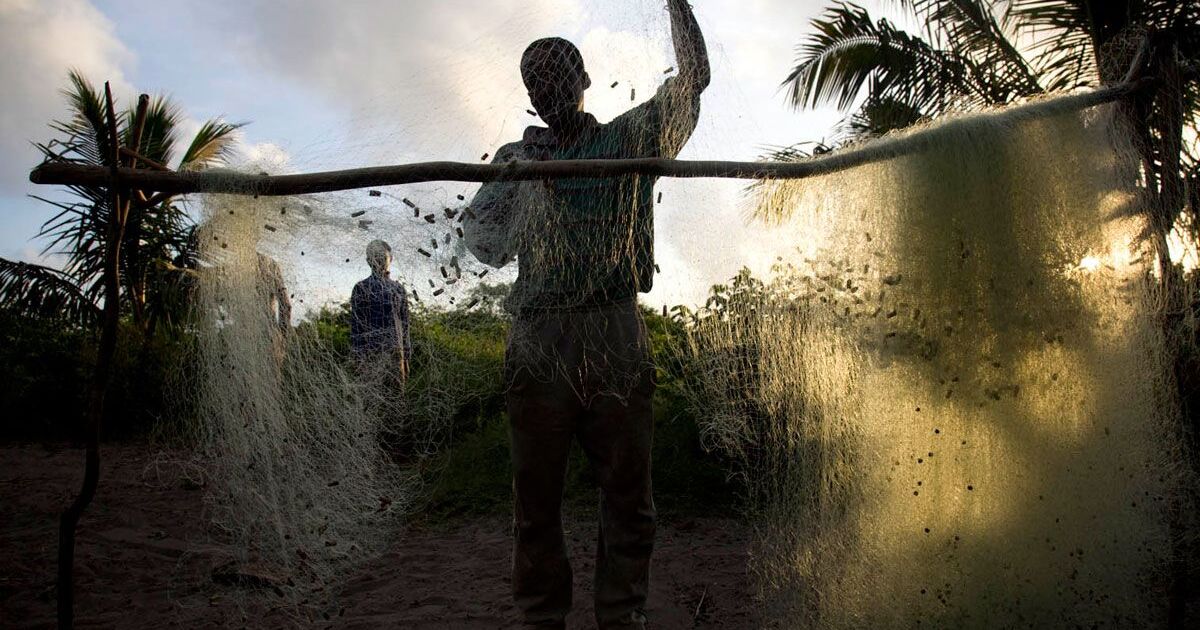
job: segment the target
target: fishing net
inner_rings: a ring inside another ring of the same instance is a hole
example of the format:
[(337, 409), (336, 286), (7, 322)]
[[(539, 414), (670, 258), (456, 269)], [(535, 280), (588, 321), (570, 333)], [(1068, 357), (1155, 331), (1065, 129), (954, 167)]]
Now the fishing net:
[[(474, 334), (472, 312), (506, 320), (512, 312), (586, 313), (596, 305), (649, 291), (656, 304), (700, 304), (719, 281), (707, 304), (675, 311), (685, 334), (673, 340), (684, 367), (683, 386), (711, 447), (733, 455), (748, 486), (758, 538), (750, 564), (766, 604), (764, 622), (791, 627), (975, 627), (1095, 624), (1129, 627), (1157, 621), (1162, 607), (1158, 580), (1169, 559), (1168, 508), (1181, 482), (1165, 351), (1155, 318), (1154, 257), (1145, 252), (1136, 167), (1109, 107), (1017, 120), (994, 111), (961, 116), (858, 147), (886, 158), (819, 178), (758, 182), (739, 204), (745, 182), (669, 181), (638, 175), (479, 184), (432, 183), (285, 198), (215, 195), (200, 197), (202, 266), (197, 272), (198, 371), (192, 376), (214, 530), (240, 552), (240, 561), (268, 566), (288, 603), (329, 605), (340, 578), (381, 552), (420, 496), (430, 454), (447, 447), (456, 414), (506, 386), (498, 341)], [(703, 101), (673, 61), (668, 15), (657, 4), (583, 9), (574, 3), (504, 3), (499, 28), (478, 34), (471, 55), (445, 53), (450, 82), (411, 75), (398, 89), (368, 86), (346, 137), (328, 138), (239, 170), (281, 173), (432, 159), (493, 162), (606, 157), (749, 157), (760, 148), (743, 142), (747, 124), (704, 114), (737, 109), (736, 90), (724, 89)], [(522, 87), (519, 63), (528, 42), (559, 31), (580, 43), (590, 80), (586, 104), (598, 119), (594, 134), (572, 151), (555, 151)], [(375, 238), (389, 243), (413, 319), (413, 347), (404, 378), (395, 352), (359, 360), (333, 331), (355, 284), (369, 275), (363, 252)], [(578, 316), (585, 361), (572, 364), (513, 324), (507, 344), (542, 381), (584, 365), (579, 396), (627, 396), (643, 375), (648, 354), (622, 353), (604, 319)], [(920, 151), (896, 156), (888, 148), (911, 134), (929, 134)], [(733, 75), (714, 41), (714, 77)], [(392, 111), (416, 91), (429, 107)], [(790, 142), (755, 129), (763, 145)]]
[[(196, 372), (184, 378), (198, 417), (196, 432), (207, 483), (207, 506), (213, 534), (235, 553), (232, 580), (260, 588), (266, 604), (243, 598), (246, 608), (277, 607), (300, 619), (319, 619), (337, 609), (337, 584), (384, 550), (437, 474), (435, 457), (474, 408), (503, 393), (502, 360), (510, 312), (583, 308), (650, 289), (655, 270), (653, 224), (654, 178), (633, 176), (615, 180), (467, 184), (431, 183), (289, 197), (214, 194), (196, 197), (200, 267), (195, 272)], [(668, 14), (657, 5), (626, 14), (609, 8), (585, 17), (569, 2), (552, 9), (566, 29), (588, 34), (577, 39), (589, 61), (589, 108), (607, 122), (581, 155), (550, 155), (549, 142), (510, 142), (546, 138), (523, 90), (520, 63), (525, 47), (550, 29), (535, 7), (519, 10), (503, 36), (480, 35), (476, 53), (449, 63), (465, 81), (452, 95), (426, 84), (424, 98), (452, 102), (445, 112), (433, 107), (392, 110), (401, 92), (394, 86), (368, 94), (354, 109), (351, 137), (325, 138), (301, 150), (262, 152), (228, 173), (283, 173), (428, 158), (497, 163), (520, 159), (675, 156), (696, 124), (699, 103), (671, 65)], [(398, 282), (410, 315), (411, 356), (404, 360), (390, 349), (362, 354), (343, 331), (357, 317), (350, 299), (355, 286), (377, 275), (366, 262), (368, 245), (379, 239), (388, 244), (394, 260), (384, 282)], [(644, 342), (631, 363), (595, 366), (590, 395), (625, 395), (649, 365)], [(510, 343), (526, 347), (533, 378), (547, 380), (568, 367), (517, 329)], [(609, 330), (584, 326), (587, 357), (611, 356)], [(561, 50), (536, 60), (542, 74), (568, 70)], [(564, 214), (584, 201), (603, 215)], [(399, 82), (406, 91), (422, 85), (418, 77)], [(507, 81), (499, 92), (477, 88), (497, 83)], [(567, 262), (578, 255), (588, 258), (564, 271)], [(610, 45), (620, 54), (600, 54)]]
[[(1139, 244), (1143, 228), (1129, 153), (1107, 108), (1008, 125), (1002, 112), (963, 116), (905, 133), (937, 139), (921, 151), (824, 177), (759, 184), (752, 202), (755, 215), (791, 237), (765, 282), (736, 282), (725, 299), (695, 314), (689, 339), (695, 360), (698, 407), (707, 411), (712, 439), (741, 458), (762, 518), (762, 550), (753, 563), (775, 615), (798, 627), (1134, 627), (1162, 622), (1161, 581), (1171, 555), (1169, 509), (1179, 489), (1180, 459), (1153, 282), (1153, 257)], [(902, 135), (863, 147), (885, 153)]]

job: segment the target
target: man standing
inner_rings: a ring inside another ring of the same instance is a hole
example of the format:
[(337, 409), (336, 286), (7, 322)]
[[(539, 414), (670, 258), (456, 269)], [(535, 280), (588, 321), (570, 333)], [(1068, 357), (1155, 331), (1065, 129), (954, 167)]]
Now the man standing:
[[(372, 274), (354, 286), (351, 298), (351, 329), (350, 340), (352, 353), (362, 364), (371, 364), (383, 357), (386, 370), (401, 382), (407, 379), (408, 367), (412, 352), (409, 334), (409, 307), (405, 288), (398, 282), (390, 278), (390, 267), (392, 260), (392, 251), (389, 245), (381, 240), (374, 240), (366, 247), (366, 259)], [(396, 361), (396, 372), (392, 373), (390, 363)]]
[[(643, 627), (656, 518), (650, 476), (654, 371), (636, 295), (650, 290), (653, 279), (653, 177), (636, 175), (610, 179), (565, 179), (534, 183), (493, 183), (484, 185), (471, 203), (465, 224), (467, 245), (481, 261), (499, 267), (517, 257), (519, 273), (506, 307), (514, 316), (506, 353), (507, 404), (511, 425), (515, 504), (515, 542), (512, 586), (515, 601), (527, 626), (561, 628), (572, 603), (572, 576), (563, 538), (560, 507), (571, 440), (578, 439), (596, 470), (602, 495), (594, 597), (599, 628)], [(686, 0), (667, 1), (679, 74), (666, 80), (653, 98), (604, 125), (583, 110), (584, 92), (591, 84), (578, 48), (562, 38), (533, 41), (521, 58), (521, 73), (533, 106), (549, 127), (528, 127), (522, 140), (498, 149), (495, 161), (675, 157), (696, 127), (700, 95), (710, 81), (709, 65), (702, 33)]]

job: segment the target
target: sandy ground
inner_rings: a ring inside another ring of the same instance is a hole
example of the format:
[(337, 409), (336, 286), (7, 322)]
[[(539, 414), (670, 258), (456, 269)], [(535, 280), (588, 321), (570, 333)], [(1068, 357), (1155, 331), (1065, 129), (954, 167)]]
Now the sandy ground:
[[(212, 580), (212, 570), (228, 553), (216, 544), (189, 542), (208, 539), (201, 514), (202, 491), (177, 475), (158, 476), (147, 470), (148, 449), (130, 445), (105, 447), (100, 491), (80, 526), (77, 550), (77, 627), (86, 628), (290, 627), (295, 623), (270, 610), (269, 594), (247, 598), (244, 587), (220, 585)], [(517, 615), (508, 598), (508, 571), (511, 537), (507, 518), (495, 516), (423, 526), (409, 525), (386, 555), (364, 567), (341, 588), (336, 610), (314, 627), (351, 628), (515, 628)], [(41, 446), (0, 447), (0, 628), (51, 627), (55, 616), (54, 569), (58, 514), (77, 490), (81, 476), (82, 451), (48, 449)], [(658, 537), (649, 607), (652, 628), (755, 628), (755, 605), (745, 571), (748, 536), (744, 526), (726, 519), (664, 519)], [(596, 524), (591, 514), (568, 516), (568, 540), (575, 573), (575, 608), (568, 620), (569, 628), (591, 628), (591, 578)]]

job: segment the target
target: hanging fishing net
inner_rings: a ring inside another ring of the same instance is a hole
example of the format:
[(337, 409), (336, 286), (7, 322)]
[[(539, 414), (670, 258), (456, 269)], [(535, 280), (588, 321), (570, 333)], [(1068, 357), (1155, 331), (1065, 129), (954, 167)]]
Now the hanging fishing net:
[[(732, 455), (747, 484), (757, 539), (749, 565), (765, 603), (764, 622), (786, 627), (893, 627), (1140, 626), (1161, 616), (1161, 576), (1170, 559), (1168, 508), (1182, 483), (1167, 359), (1155, 313), (1158, 300), (1128, 136), (1106, 106), (1040, 116), (1007, 117), (1005, 110), (957, 116), (856, 147), (880, 158), (841, 172), (793, 180), (746, 181), (664, 180), (641, 174), (490, 183), (424, 183), (293, 197), (199, 196), (201, 259), (195, 301), (198, 367), (188, 382), (196, 402), (213, 532), (241, 551), (240, 561), (270, 566), (290, 603), (327, 602), (348, 572), (381, 552), (421, 496), (431, 454), (447, 448), (456, 413), (507, 386), (499, 345), (473, 336), (472, 312), (512, 317), (507, 351), (543, 382), (565, 373), (580, 398), (627, 395), (645, 379), (650, 355), (588, 312), (648, 292), (654, 302), (689, 306), (675, 311), (685, 333), (672, 341), (683, 366), (685, 392), (712, 448)], [(373, 86), (354, 109), (348, 134), (290, 150), (285, 160), (248, 162), (240, 172), (273, 174), (424, 160), (475, 162), (638, 157), (747, 159), (762, 145), (790, 143), (752, 124), (707, 115), (737, 109), (736, 88), (704, 95), (678, 71), (667, 13), (655, 4), (601, 8), (542, 2), (510, 4), (495, 29), (468, 37), (471, 53), (445, 54), (446, 81), (399, 71), (387, 87)], [(520, 63), (527, 44), (552, 32), (578, 42), (589, 78), (585, 104), (597, 120), (573, 151), (557, 151), (522, 88)], [(411, 317), (411, 356), (356, 354), (328, 323), (348, 316), (352, 288), (370, 275), (365, 248), (378, 238), (388, 243)], [(581, 329), (579, 356), (567, 357), (537, 339), (521, 315), (551, 311)], [(714, 81), (737, 83), (717, 41), (711, 41)], [(910, 137), (926, 137), (916, 152), (891, 150)], [(419, 99), (427, 106), (392, 111), (400, 99)]]
[[(1170, 510), (1181, 472), (1166, 361), (1156, 311), (1152, 256), (1138, 244), (1143, 229), (1128, 152), (1106, 108), (1009, 125), (1002, 112), (963, 116), (909, 132), (937, 139), (920, 152), (819, 178), (761, 183), (752, 201), (755, 216), (792, 237), (764, 282), (736, 281), (724, 303), (699, 310), (690, 329), (698, 408), (707, 409), (712, 439), (740, 457), (761, 511), (763, 548), (752, 562), (776, 614), (799, 627), (901, 627), (1136, 626), (1162, 620), (1161, 585), (1170, 557)], [(890, 137), (864, 147), (885, 152), (904, 137)]]

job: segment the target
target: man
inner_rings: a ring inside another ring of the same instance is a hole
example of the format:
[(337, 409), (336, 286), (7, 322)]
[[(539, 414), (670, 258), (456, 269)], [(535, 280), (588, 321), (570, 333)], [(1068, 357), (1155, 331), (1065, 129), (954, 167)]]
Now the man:
[[(512, 585), (514, 598), (527, 626), (562, 628), (572, 602), (572, 576), (562, 537), (561, 501), (570, 445), (576, 438), (595, 467), (601, 491), (601, 511), (595, 582), (595, 613), (599, 628), (643, 627), (656, 518), (650, 479), (654, 371), (636, 295), (650, 290), (653, 278), (653, 177), (628, 176), (606, 180), (568, 179), (534, 183), (494, 183), (483, 186), (471, 204), (465, 222), (467, 245), (481, 261), (499, 267), (518, 257), (518, 276), (506, 307), (514, 316), (506, 354), (507, 404), (511, 425), (515, 504), (515, 542)], [(528, 127), (522, 140), (497, 150), (496, 161), (675, 157), (696, 126), (700, 94), (709, 83), (709, 67), (702, 33), (686, 0), (668, 0), (678, 72), (649, 100), (604, 125), (583, 111), (584, 92), (591, 84), (578, 48), (561, 38), (533, 41), (521, 59), (521, 73), (533, 105), (548, 128)]]
[[(409, 334), (409, 307), (405, 288), (398, 282), (390, 278), (390, 266), (392, 262), (392, 251), (389, 245), (381, 240), (374, 240), (366, 247), (366, 259), (372, 274), (354, 286), (351, 298), (351, 331), (350, 338), (352, 353), (364, 366), (374, 366), (383, 356), (383, 367), (401, 382), (407, 379), (408, 367), (412, 352)], [(391, 372), (394, 359), (396, 371)]]

